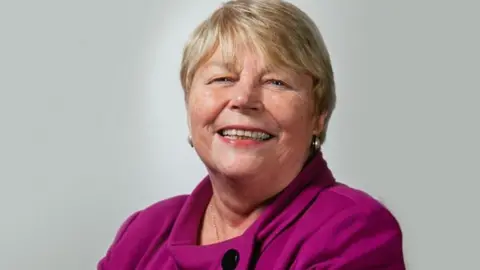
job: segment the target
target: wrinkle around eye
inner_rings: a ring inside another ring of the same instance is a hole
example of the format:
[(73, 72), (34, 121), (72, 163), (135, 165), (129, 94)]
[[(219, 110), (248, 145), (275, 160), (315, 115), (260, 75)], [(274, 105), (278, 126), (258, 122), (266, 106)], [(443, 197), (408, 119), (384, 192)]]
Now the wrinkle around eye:
[(220, 85), (226, 84), (230, 84), (235, 82), (235, 79), (228, 77), (219, 77), (215, 78), (207, 80), (207, 85), (214, 84), (222, 84)]
[(287, 90), (297, 90), (289, 84), (282, 80), (276, 79), (270, 79), (266, 81), (266, 84), (270, 85), (278, 89)]

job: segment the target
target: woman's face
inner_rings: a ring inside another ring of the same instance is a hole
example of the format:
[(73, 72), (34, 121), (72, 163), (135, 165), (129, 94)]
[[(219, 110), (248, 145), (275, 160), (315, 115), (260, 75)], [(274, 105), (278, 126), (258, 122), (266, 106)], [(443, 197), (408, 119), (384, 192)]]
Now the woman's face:
[(301, 169), (308, 156), (313, 133), (318, 134), (323, 124), (323, 117), (314, 119), (313, 114), (314, 109), (311, 77), (307, 75), (279, 69), (267, 70), (265, 60), (257, 55), (243, 51), (237, 54), (237, 63), (225, 63), (220, 47), (209, 60), (199, 68), (194, 77), (187, 101), (189, 125), (195, 149), (210, 172), (218, 173), (231, 178), (242, 179), (246, 177), (263, 177), (271, 180), (285, 178), (284, 182), (292, 180)]

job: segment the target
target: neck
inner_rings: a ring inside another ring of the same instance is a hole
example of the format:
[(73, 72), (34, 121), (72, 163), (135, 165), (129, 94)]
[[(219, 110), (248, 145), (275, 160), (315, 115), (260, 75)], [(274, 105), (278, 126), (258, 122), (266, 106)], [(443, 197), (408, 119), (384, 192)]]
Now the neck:
[(240, 236), (253, 224), (262, 213), (273, 197), (284, 189), (291, 181), (277, 181), (274, 186), (270, 183), (263, 185), (259, 183), (266, 183), (260, 179), (255, 179), (255, 177), (248, 177), (248, 180), (244, 179), (232, 179), (220, 176), (212, 172), (209, 172), (213, 194), (208, 208), (206, 214), (205, 222), (210, 224), (213, 231), (209, 234), (217, 237), (216, 242), (223, 241)]
[[(254, 174), (237, 179), (233, 179), (213, 170), (209, 170), (209, 175), (212, 187), (212, 197), (205, 215), (202, 232), (204, 238), (206, 242), (215, 242), (224, 241), (242, 235), (256, 220), (270, 203), (276, 195), (286, 188), (301, 170), (307, 161), (294, 162), (291, 166), (285, 166), (291, 169), (296, 167), (298, 170), (291, 170), (274, 175)], [(259, 177), (265, 177), (260, 180)]]

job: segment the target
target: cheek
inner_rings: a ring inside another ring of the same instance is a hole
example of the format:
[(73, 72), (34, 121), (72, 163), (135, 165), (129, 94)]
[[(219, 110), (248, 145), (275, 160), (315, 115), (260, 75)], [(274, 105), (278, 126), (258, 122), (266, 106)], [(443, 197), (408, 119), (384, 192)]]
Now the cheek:
[(212, 90), (208, 89), (192, 89), (188, 101), (188, 111), (190, 122), (192, 128), (206, 126), (212, 123), (216, 118), (219, 112), (220, 104), (220, 100), (216, 94)]
[(310, 132), (312, 122), (313, 110), (312, 112), (313, 102), (306, 97), (298, 93), (287, 93), (289, 94), (276, 95), (272, 96), (270, 107), (270, 110), (281, 127), (290, 133), (306, 132)]

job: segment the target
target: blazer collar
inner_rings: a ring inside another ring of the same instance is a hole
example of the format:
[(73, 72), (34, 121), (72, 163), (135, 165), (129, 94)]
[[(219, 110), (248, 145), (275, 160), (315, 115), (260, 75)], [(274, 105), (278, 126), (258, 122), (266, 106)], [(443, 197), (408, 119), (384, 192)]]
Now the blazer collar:
[(181, 267), (195, 269), (208, 268), (212, 260), (212, 256), (216, 256), (219, 262), (226, 251), (231, 248), (237, 249), (241, 255), (239, 269), (247, 269), (254, 249), (263, 249), (279, 234), (298, 218), (306, 207), (314, 200), (320, 191), (335, 184), (335, 180), (324, 159), (322, 153), (318, 152), (304, 167), (295, 179), (281, 192), (277, 196), (256, 221), (240, 236), (221, 243), (204, 246), (197, 246), (197, 239), (201, 222), (209, 201), (212, 195), (212, 188), (209, 176), (205, 177), (186, 200), (172, 229), (169, 239), (168, 247), (177, 264)]

